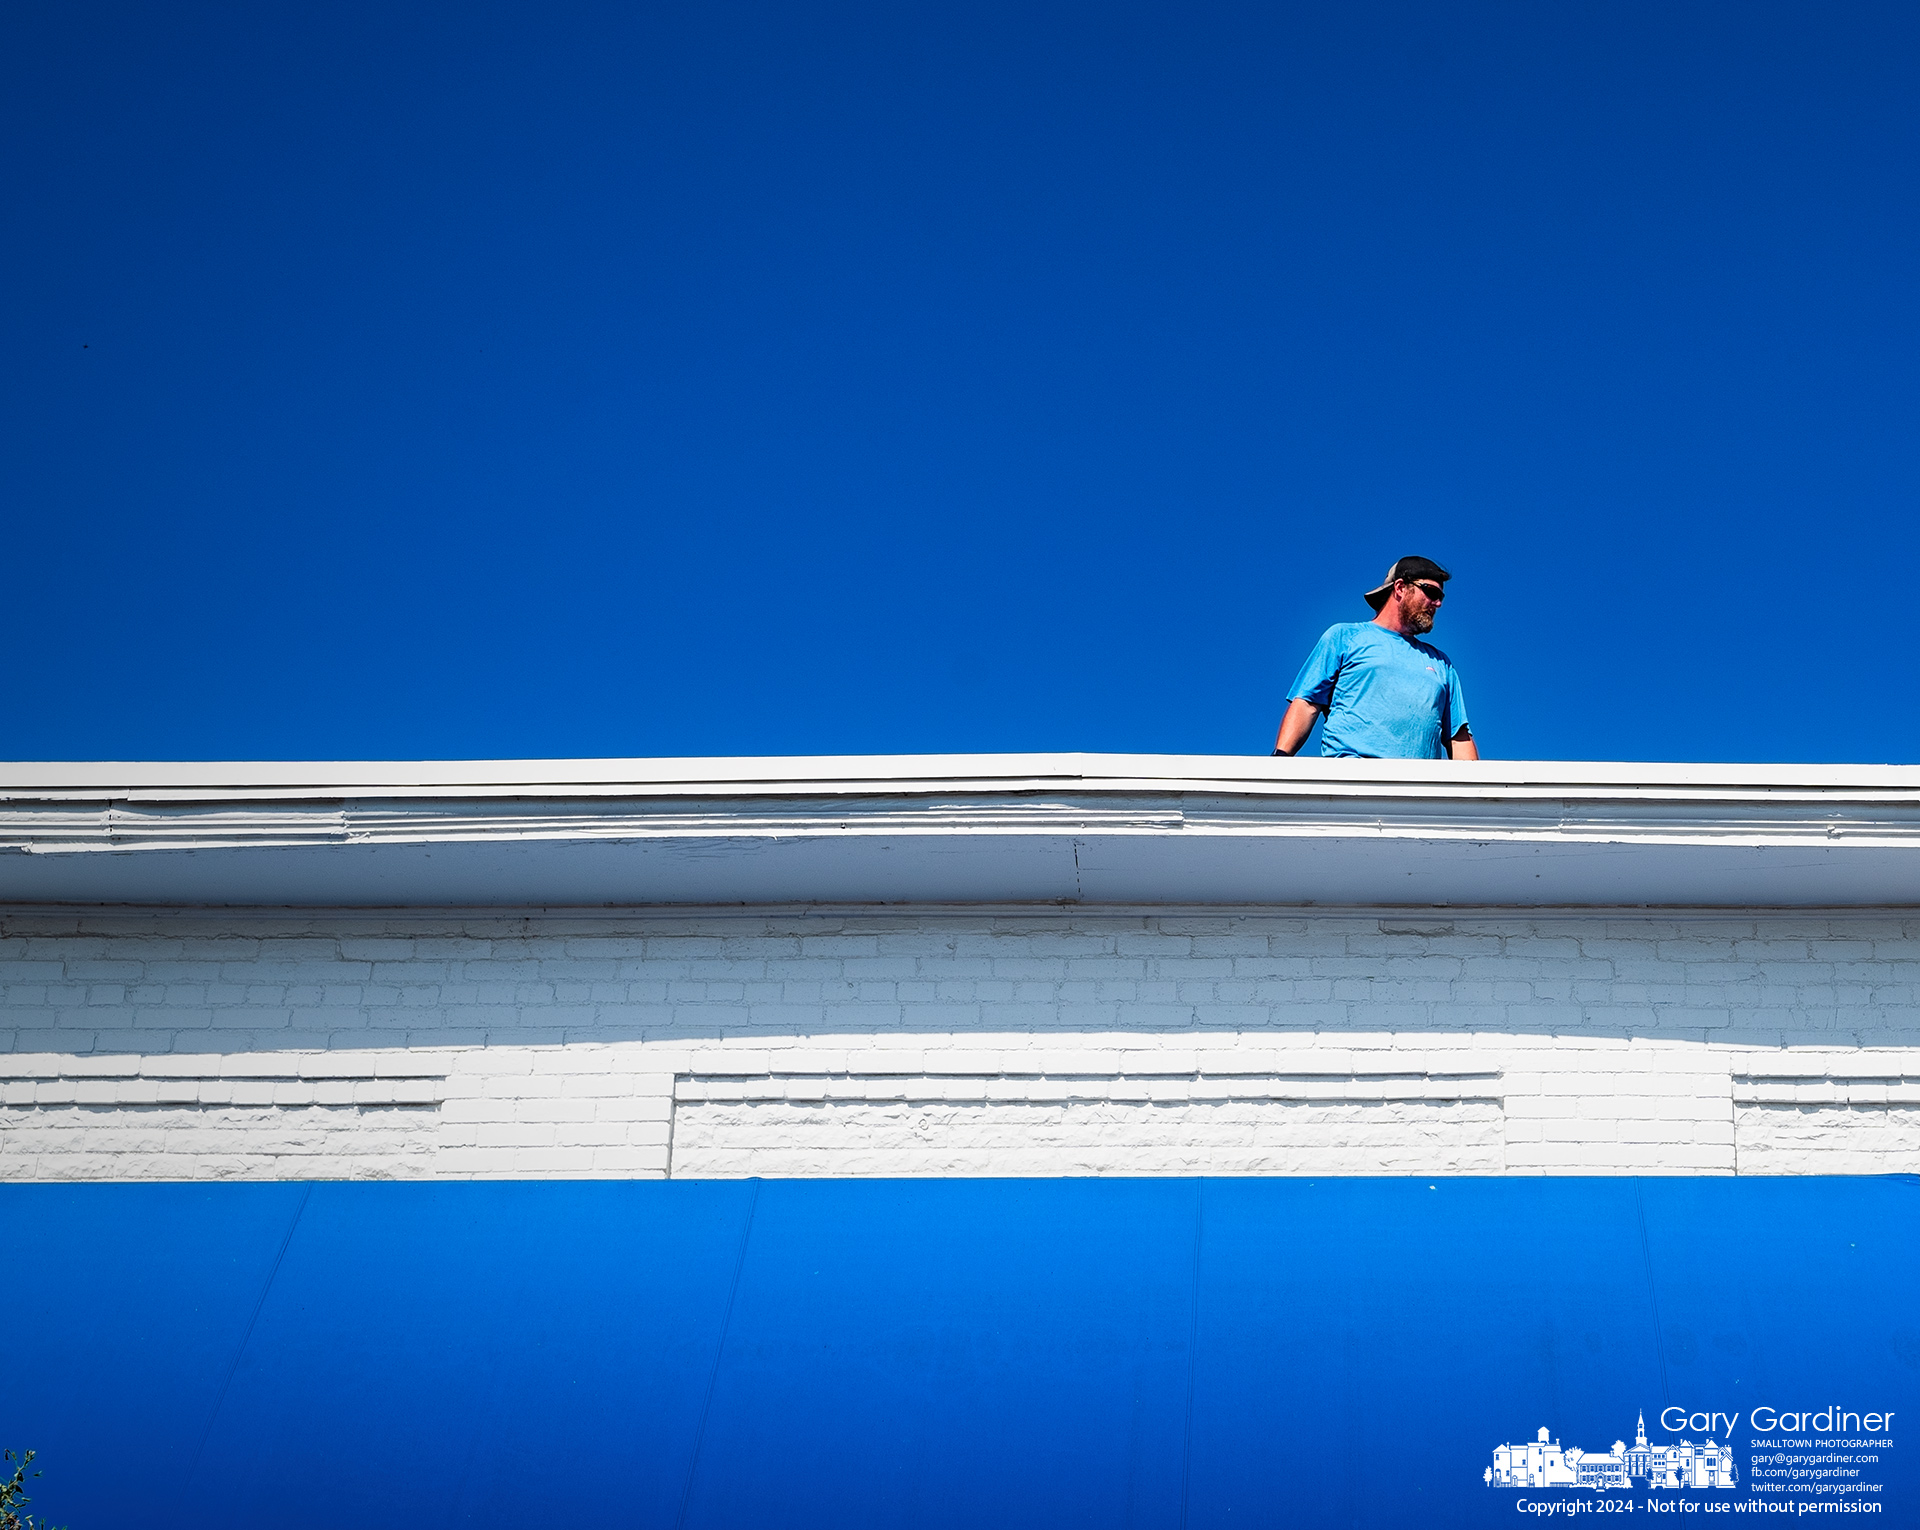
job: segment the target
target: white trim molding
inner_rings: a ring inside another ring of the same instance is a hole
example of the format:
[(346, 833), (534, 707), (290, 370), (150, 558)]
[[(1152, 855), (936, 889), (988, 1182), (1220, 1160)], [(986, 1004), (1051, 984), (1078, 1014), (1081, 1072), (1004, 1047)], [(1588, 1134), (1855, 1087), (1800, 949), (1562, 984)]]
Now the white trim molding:
[(964, 904), (1778, 908), (1920, 904), (1920, 767), (1394, 761), (1064, 754), (580, 761), (0, 765), (0, 902), (29, 905), (424, 907), (586, 907)]

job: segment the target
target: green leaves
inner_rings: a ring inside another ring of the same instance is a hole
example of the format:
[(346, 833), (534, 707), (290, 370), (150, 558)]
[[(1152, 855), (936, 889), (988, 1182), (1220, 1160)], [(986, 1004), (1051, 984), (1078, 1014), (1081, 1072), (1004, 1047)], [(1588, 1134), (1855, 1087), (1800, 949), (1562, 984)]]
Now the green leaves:
[[(24, 1485), (36, 1453), (30, 1449), (20, 1453), (7, 1449), (0, 1453), (0, 1470), (4, 1470), (4, 1463), (15, 1463), (10, 1477), (0, 1481), (0, 1530), (56, 1530), (43, 1520), (37, 1520), (30, 1514), (20, 1512), (30, 1500), (24, 1491)], [(31, 1475), (37, 1478), (41, 1473), (34, 1470)]]

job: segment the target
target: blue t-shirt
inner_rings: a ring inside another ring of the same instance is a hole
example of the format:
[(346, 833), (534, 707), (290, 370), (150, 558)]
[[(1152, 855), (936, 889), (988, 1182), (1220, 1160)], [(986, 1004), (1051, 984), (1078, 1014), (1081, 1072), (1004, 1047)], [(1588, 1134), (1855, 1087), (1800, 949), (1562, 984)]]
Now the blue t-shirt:
[(1469, 722), (1458, 674), (1445, 654), (1433, 646), (1374, 624), (1356, 622), (1331, 626), (1312, 651), (1290, 689), (1289, 700), (1303, 699), (1326, 711), (1322, 729), (1321, 755), (1378, 758), (1450, 758), (1449, 741)]

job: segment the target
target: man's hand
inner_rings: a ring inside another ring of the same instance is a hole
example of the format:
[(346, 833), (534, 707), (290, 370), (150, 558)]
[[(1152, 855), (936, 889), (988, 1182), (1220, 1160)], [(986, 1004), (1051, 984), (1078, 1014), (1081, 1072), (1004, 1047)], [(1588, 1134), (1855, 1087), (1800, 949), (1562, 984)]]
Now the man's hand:
[(1306, 741), (1322, 710), (1304, 699), (1292, 699), (1278, 731), (1274, 753), (1278, 755), (1291, 756), (1296, 754)]

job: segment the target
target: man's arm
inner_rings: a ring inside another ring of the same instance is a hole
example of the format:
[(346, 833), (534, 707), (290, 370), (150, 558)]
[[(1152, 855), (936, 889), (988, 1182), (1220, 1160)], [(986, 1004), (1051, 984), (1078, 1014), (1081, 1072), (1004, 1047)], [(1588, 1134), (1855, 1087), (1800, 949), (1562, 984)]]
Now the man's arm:
[(1469, 728), (1463, 727), (1455, 733), (1450, 745), (1451, 759), (1465, 761), (1476, 761), (1480, 758)]
[(1322, 709), (1303, 699), (1292, 699), (1279, 727), (1274, 751), (1275, 755), (1292, 756), (1304, 745)]

